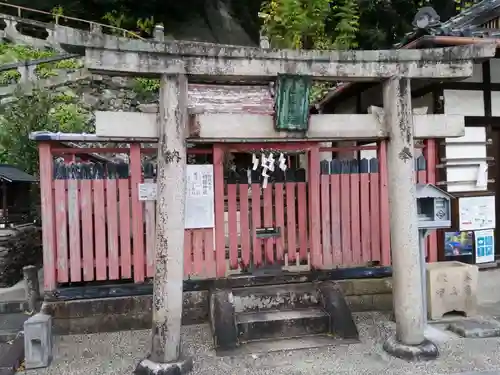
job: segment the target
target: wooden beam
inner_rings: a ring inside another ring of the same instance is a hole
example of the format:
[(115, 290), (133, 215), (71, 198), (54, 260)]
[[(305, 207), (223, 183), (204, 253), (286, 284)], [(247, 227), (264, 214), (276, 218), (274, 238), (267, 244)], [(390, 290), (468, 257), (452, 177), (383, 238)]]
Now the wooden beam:
[[(386, 138), (387, 134), (379, 117), (374, 114), (338, 114), (314, 115), (310, 117), (309, 128), (308, 132), (282, 132), (275, 129), (273, 116), (269, 115), (243, 114), (232, 114), (200, 114), (191, 116), (187, 136), (191, 142), (210, 142), (289, 141), (314, 140), (320, 141), (331, 140), (373, 140)], [(152, 113), (126, 112), (96, 112), (96, 135), (102, 137), (126, 137), (157, 140), (158, 135), (157, 114)], [(464, 117), (456, 115), (414, 115), (415, 138), (432, 138), (459, 137), (464, 134)]]

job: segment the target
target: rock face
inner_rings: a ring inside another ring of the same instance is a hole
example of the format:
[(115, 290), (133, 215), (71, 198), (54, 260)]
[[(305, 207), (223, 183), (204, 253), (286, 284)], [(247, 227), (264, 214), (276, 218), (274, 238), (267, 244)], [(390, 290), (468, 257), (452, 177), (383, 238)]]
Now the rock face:
[(14, 285), (23, 278), (23, 267), (27, 265), (41, 266), (43, 257), (42, 251), (41, 228), (33, 224), (27, 224), (11, 228), (6, 228), (0, 229), (0, 287), (8, 287)]
[[(159, 95), (158, 90), (146, 90), (139, 85), (138, 81), (131, 78), (116, 77), (93, 75), (90, 78), (73, 82), (69, 82), (65, 85), (53, 88), (54, 93), (67, 97), (79, 98), (81, 104), (87, 111), (124, 111), (154, 113), (158, 111), (158, 105)], [(269, 88), (265, 86), (217, 86), (201, 84), (189, 84), (189, 106), (194, 109), (205, 112), (242, 112), (264, 114), (274, 114), (274, 100)]]
[(242, 27), (242, 22), (234, 16), (233, 5), (231, 1), (226, 1), (218, 0), (216, 1), (205, 1), (205, 5), (198, 16), (194, 16), (187, 22), (177, 23), (174, 27), (170, 27), (174, 38), (180, 40), (190, 40), (215, 43), (251, 46), (255, 45), (259, 35), (251, 35)]
[(136, 80), (119, 77), (113, 77), (107, 76), (93, 75), (86, 79), (75, 82), (70, 82), (63, 86), (56, 87), (54, 91), (62, 95), (79, 98), (82, 104), (86, 109), (94, 111), (140, 111), (145, 104), (157, 103), (158, 99), (158, 93), (142, 90), (138, 85)]

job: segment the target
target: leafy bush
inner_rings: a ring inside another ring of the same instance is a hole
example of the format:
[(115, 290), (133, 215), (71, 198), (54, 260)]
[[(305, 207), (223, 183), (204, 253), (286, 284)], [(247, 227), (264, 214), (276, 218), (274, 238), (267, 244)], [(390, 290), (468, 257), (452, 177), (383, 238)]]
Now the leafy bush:
[(38, 153), (36, 143), (29, 140), (29, 134), (35, 131), (90, 132), (91, 116), (88, 112), (74, 103), (59, 102), (58, 97), (53, 95), (47, 90), (39, 90), (30, 95), (24, 94), (20, 91), (16, 92), (15, 100), (0, 106), (0, 158), (0, 162), (14, 165), (29, 173), (38, 175)]
[[(22, 61), (26, 61), (42, 59), (57, 56), (57, 51), (45, 49), (44, 50), (36, 49), (30, 46), (11, 44), (0, 44), (0, 64), (7, 64)], [(58, 75), (55, 69), (65, 69), (69, 70), (82, 68), (83, 66), (82, 62), (76, 59), (68, 59), (55, 62), (39, 64), (36, 68), (35, 73), (38, 78), (47, 78)], [(19, 81), (20, 75), (16, 69), (12, 69), (4, 72), (0, 72), (0, 85), (12, 84)]]
[(160, 80), (158, 79), (138, 78), (134, 78), (134, 86), (133, 90), (138, 94), (139, 99), (144, 100), (149, 100), (153, 98), (159, 92), (160, 84)]

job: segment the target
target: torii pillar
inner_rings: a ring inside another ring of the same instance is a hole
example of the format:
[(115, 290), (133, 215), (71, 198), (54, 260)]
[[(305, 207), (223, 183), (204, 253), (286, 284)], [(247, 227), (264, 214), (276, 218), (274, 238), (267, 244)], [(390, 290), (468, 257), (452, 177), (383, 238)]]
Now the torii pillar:
[(411, 94), (410, 79), (393, 77), (383, 83), (383, 99), (384, 107), (383, 121), (389, 134), (387, 154), (390, 222), (391, 248), (393, 275), (393, 305), (396, 323), (396, 337), (390, 337), (384, 344), (384, 349), (389, 353), (397, 357), (409, 360), (426, 360), (436, 358), (439, 353), (436, 345), (424, 337), (425, 328), (422, 303), (423, 299), (422, 287), (421, 261), (418, 238), (418, 220), (414, 174), (414, 130)]
[(157, 202), (156, 206), (155, 267), (152, 314), (152, 340), (150, 357), (141, 361), (135, 371), (136, 375), (176, 375), (190, 372), (193, 364), (191, 358), (183, 358), (181, 351), (181, 332), (184, 270), (183, 270), (185, 218), (186, 175), (187, 155), (186, 151), (185, 132), (188, 119), (187, 113), (188, 105), (188, 82), (185, 74), (163, 74), (160, 80), (160, 90), (158, 124), (159, 132), (157, 162)]

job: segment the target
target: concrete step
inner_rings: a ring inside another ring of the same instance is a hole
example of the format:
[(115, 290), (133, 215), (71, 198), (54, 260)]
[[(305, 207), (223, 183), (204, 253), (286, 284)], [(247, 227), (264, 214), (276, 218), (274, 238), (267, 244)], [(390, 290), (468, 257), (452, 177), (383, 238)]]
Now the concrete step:
[(282, 310), (305, 309), (311, 307), (316, 307), (318, 304), (318, 292), (316, 286), (312, 283), (298, 283), (296, 284), (287, 284), (259, 286), (240, 288), (236, 288), (232, 290), (234, 299), (235, 313), (258, 311), (271, 311)]
[(236, 321), (238, 333), (238, 338), (240, 342), (246, 342), (256, 340), (300, 337), (300, 336), (324, 333), (329, 332), (329, 316), (322, 309), (316, 308), (269, 311), (260, 311), (241, 313), (236, 315)]

